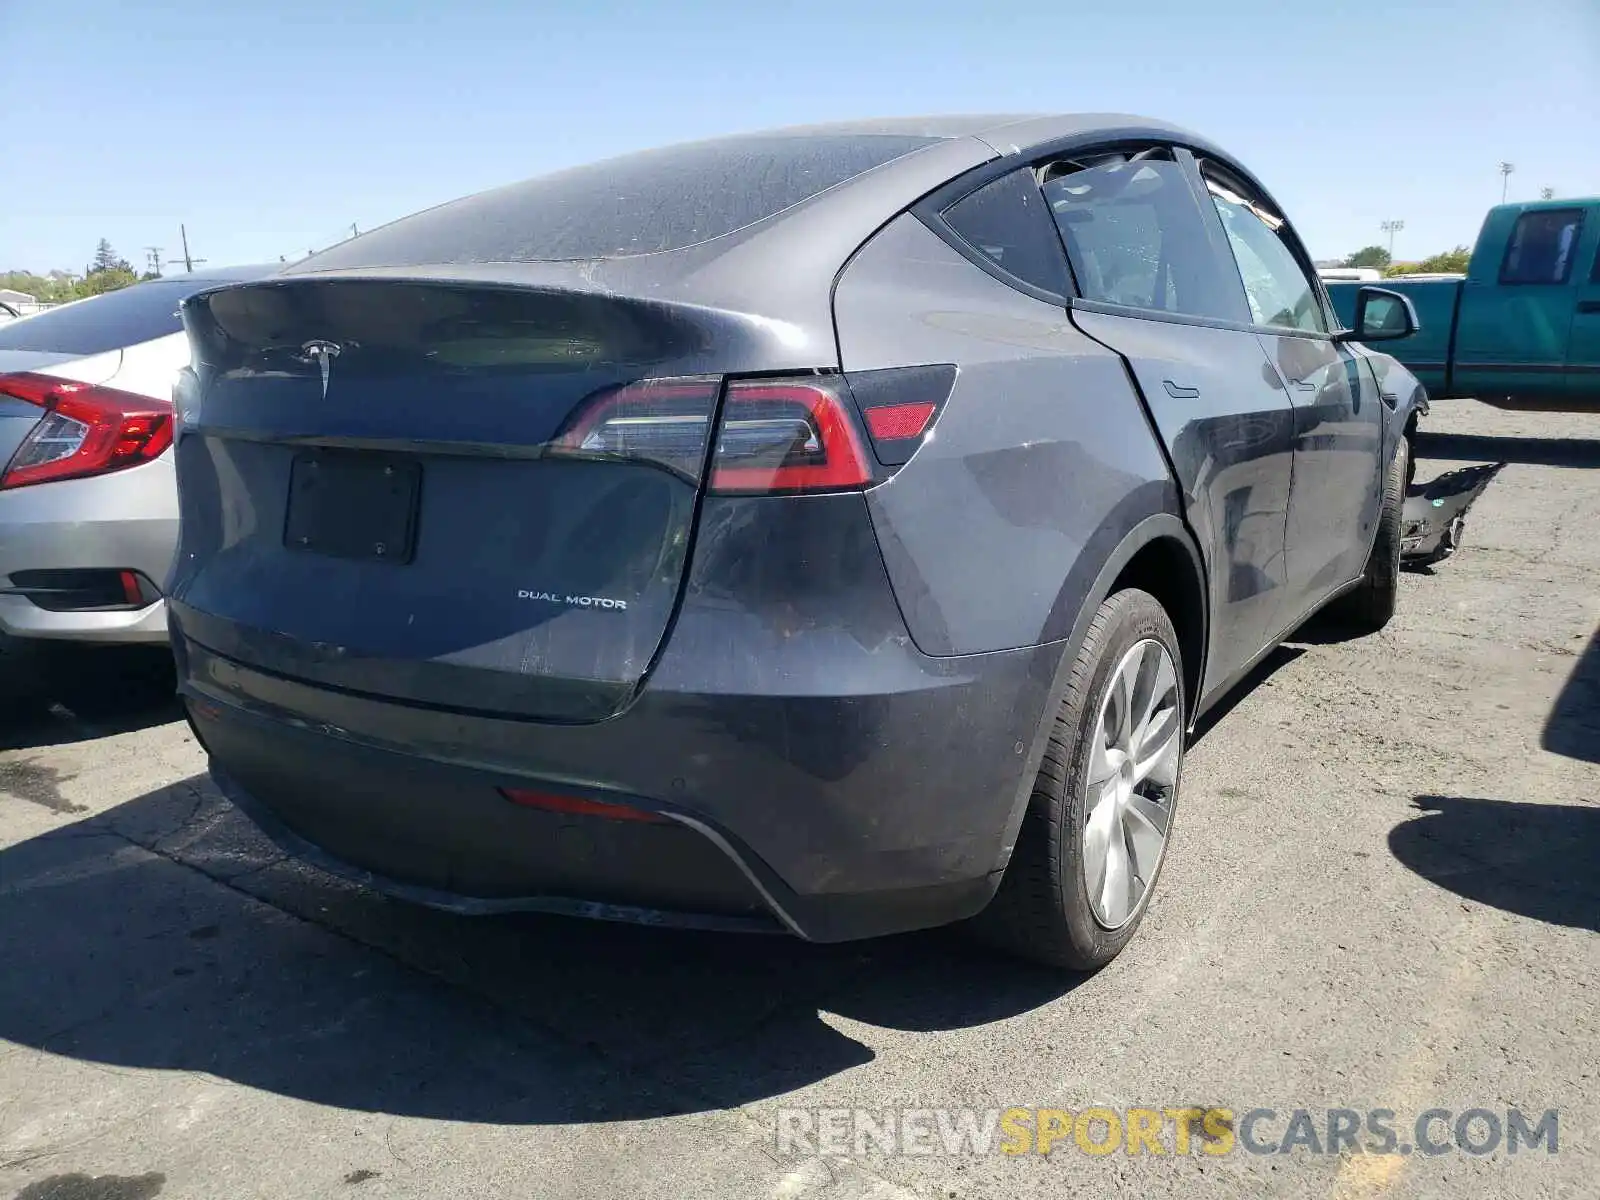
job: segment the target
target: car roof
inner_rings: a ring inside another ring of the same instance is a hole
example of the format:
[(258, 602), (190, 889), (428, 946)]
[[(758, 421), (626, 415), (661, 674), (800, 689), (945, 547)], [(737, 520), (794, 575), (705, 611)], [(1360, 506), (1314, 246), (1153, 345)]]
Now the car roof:
[[(977, 168), (1057, 154), (1070, 155), (1098, 144), (1170, 142), (1220, 160), (1254, 183), (1235, 160), (1195, 134), (1168, 122), (1116, 112), (1048, 115), (985, 114), (910, 116), (793, 126), (649, 150), (577, 169), (617, 168), (630, 159), (648, 168), (650, 158), (723, 149), (737, 163), (746, 148), (789, 138), (841, 141), (895, 137), (924, 143), (748, 225), (691, 244), (635, 254), (560, 257), (529, 254), (388, 257), (383, 239), (424, 217), (436, 227), (454, 214), (471, 233), (514, 228), (514, 209), (521, 196), (538, 193), (537, 179), (515, 183), (416, 214), (285, 267), (262, 285), (298, 290), (302, 285), (354, 280), (524, 287), (580, 291), (710, 307), (747, 315), (791, 329), (797, 346), (832, 345), (832, 288), (838, 273), (862, 245), (913, 204)], [(472, 206), (480, 197), (495, 197), (508, 211), (487, 222)]]
[(164, 281), (194, 283), (197, 287), (250, 281), (260, 279), (282, 270), (287, 265), (281, 261), (268, 264), (254, 264), (227, 266), (189, 273), (169, 274), (161, 277)]
[[(898, 210), (984, 162), (1019, 155), (1069, 153), (1094, 142), (1172, 141), (1227, 160), (1227, 156), (1180, 127), (1148, 118), (1110, 112), (1054, 115), (984, 114), (908, 116), (789, 126), (646, 149), (509, 183), (412, 214), (282, 268), (283, 278), (430, 266), (475, 268), (488, 265), (518, 273), (523, 264), (657, 258), (670, 273), (699, 255), (682, 257), (682, 252), (707, 246), (712, 257), (761, 232), (786, 231), (790, 236), (818, 212), (843, 229), (864, 229), (863, 237)], [(765, 211), (737, 214), (725, 225), (685, 180), (723, 175), (722, 196), (731, 191), (740, 170), (759, 183), (777, 179), (780, 194), (787, 176), (826, 180), (807, 195), (804, 181), (789, 196)], [(609, 210), (602, 235), (586, 243), (580, 231), (587, 203)], [(664, 214), (683, 213), (682, 228), (661, 236), (657, 246), (635, 249), (666, 225)], [(616, 209), (645, 195), (656, 201), (633, 212)], [(858, 164), (827, 183), (831, 168), (852, 159)], [(824, 144), (809, 161), (805, 149), (783, 145), (810, 142)], [(655, 222), (634, 238), (630, 222)], [(652, 178), (664, 181), (664, 194), (651, 189)]]
[(808, 124), (753, 131), (710, 140), (717, 141), (751, 137), (791, 136), (870, 137), (893, 135), (946, 139), (969, 137), (1004, 143), (1005, 152), (1022, 152), (1061, 139), (1086, 134), (1113, 133), (1189, 142), (1202, 140), (1188, 130), (1160, 120), (1130, 114), (1101, 112), (1080, 113), (995, 113), (929, 114)]

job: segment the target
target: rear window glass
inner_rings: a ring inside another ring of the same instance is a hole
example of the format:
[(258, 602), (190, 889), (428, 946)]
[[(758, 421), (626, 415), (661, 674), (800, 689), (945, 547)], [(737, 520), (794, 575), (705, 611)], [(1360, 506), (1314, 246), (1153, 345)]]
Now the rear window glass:
[(1529, 212), (1521, 215), (1516, 223), (1503, 261), (1499, 279), (1500, 284), (1565, 284), (1570, 276), (1582, 229), (1584, 213), (1580, 208)]
[(557, 173), (470, 196), (403, 219), (308, 259), (300, 269), (336, 269), (452, 263), (587, 259), (638, 255), (684, 248), (741, 229), (936, 140), (927, 136), (859, 135), (764, 135), (732, 138), (648, 151)]
[(44, 311), (20, 320), (0, 324), (0, 349), (60, 352), (65, 354), (88, 355), (126, 347), (181, 331), (182, 325), (177, 309), (181, 301), (200, 287), (194, 281), (156, 281), (139, 284)]

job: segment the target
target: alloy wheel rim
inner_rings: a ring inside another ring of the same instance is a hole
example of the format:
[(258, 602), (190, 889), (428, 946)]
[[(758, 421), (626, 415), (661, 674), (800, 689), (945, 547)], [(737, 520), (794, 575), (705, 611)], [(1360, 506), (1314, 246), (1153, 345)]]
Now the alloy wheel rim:
[(1165, 853), (1175, 801), (1183, 738), (1177, 673), (1173, 657), (1159, 641), (1144, 638), (1128, 650), (1116, 666), (1102, 700), (1094, 731), (1086, 787), (1082, 859), (1086, 892), (1097, 923), (1112, 931), (1125, 927), (1141, 910)]

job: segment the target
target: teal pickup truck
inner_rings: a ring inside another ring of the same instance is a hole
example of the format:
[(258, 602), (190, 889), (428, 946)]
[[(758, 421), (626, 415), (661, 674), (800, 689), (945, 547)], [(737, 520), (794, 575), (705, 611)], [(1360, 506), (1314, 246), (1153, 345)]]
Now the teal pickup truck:
[[(1419, 329), (1383, 348), (1420, 378), (1432, 398), (1470, 397), (1508, 409), (1600, 411), (1600, 198), (1508, 204), (1489, 210), (1464, 276), (1389, 278), (1376, 285), (1402, 294), (1412, 302)], [(1343, 323), (1353, 327), (1357, 294), (1364, 284), (1334, 281), (1325, 285)]]

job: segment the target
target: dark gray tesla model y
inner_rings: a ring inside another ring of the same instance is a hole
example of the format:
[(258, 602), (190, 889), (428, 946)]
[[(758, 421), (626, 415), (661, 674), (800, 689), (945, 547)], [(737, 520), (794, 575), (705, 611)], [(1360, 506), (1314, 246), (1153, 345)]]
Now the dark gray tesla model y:
[[(1078, 969), (1104, 964), (1126, 943), (1149, 902), (1173, 828), (1186, 735), (1197, 717), (1302, 620), (1337, 599), (1347, 622), (1377, 628), (1393, 613), (1414, 378), (1338, 326), (1304, 249), (1276, 204), (1243, 167), (1199, 136), (1142, 118), (1103, 116), (933, 118), (789, 129), (640, 153), (475, 195), (390, 224), (261, 281), (204, 293), (183, 306), (195, 363), (177, 387), (182, 534), (170, 596), (182, 694), (220, 788), (292, 851), (396, 895), (468, 913), (527, 910), (848, 939), (962, 920), (1020, 954)], [(1358, 323), (1389, 337), (1415, 326), (1404, 299), (1369, 288)]]

